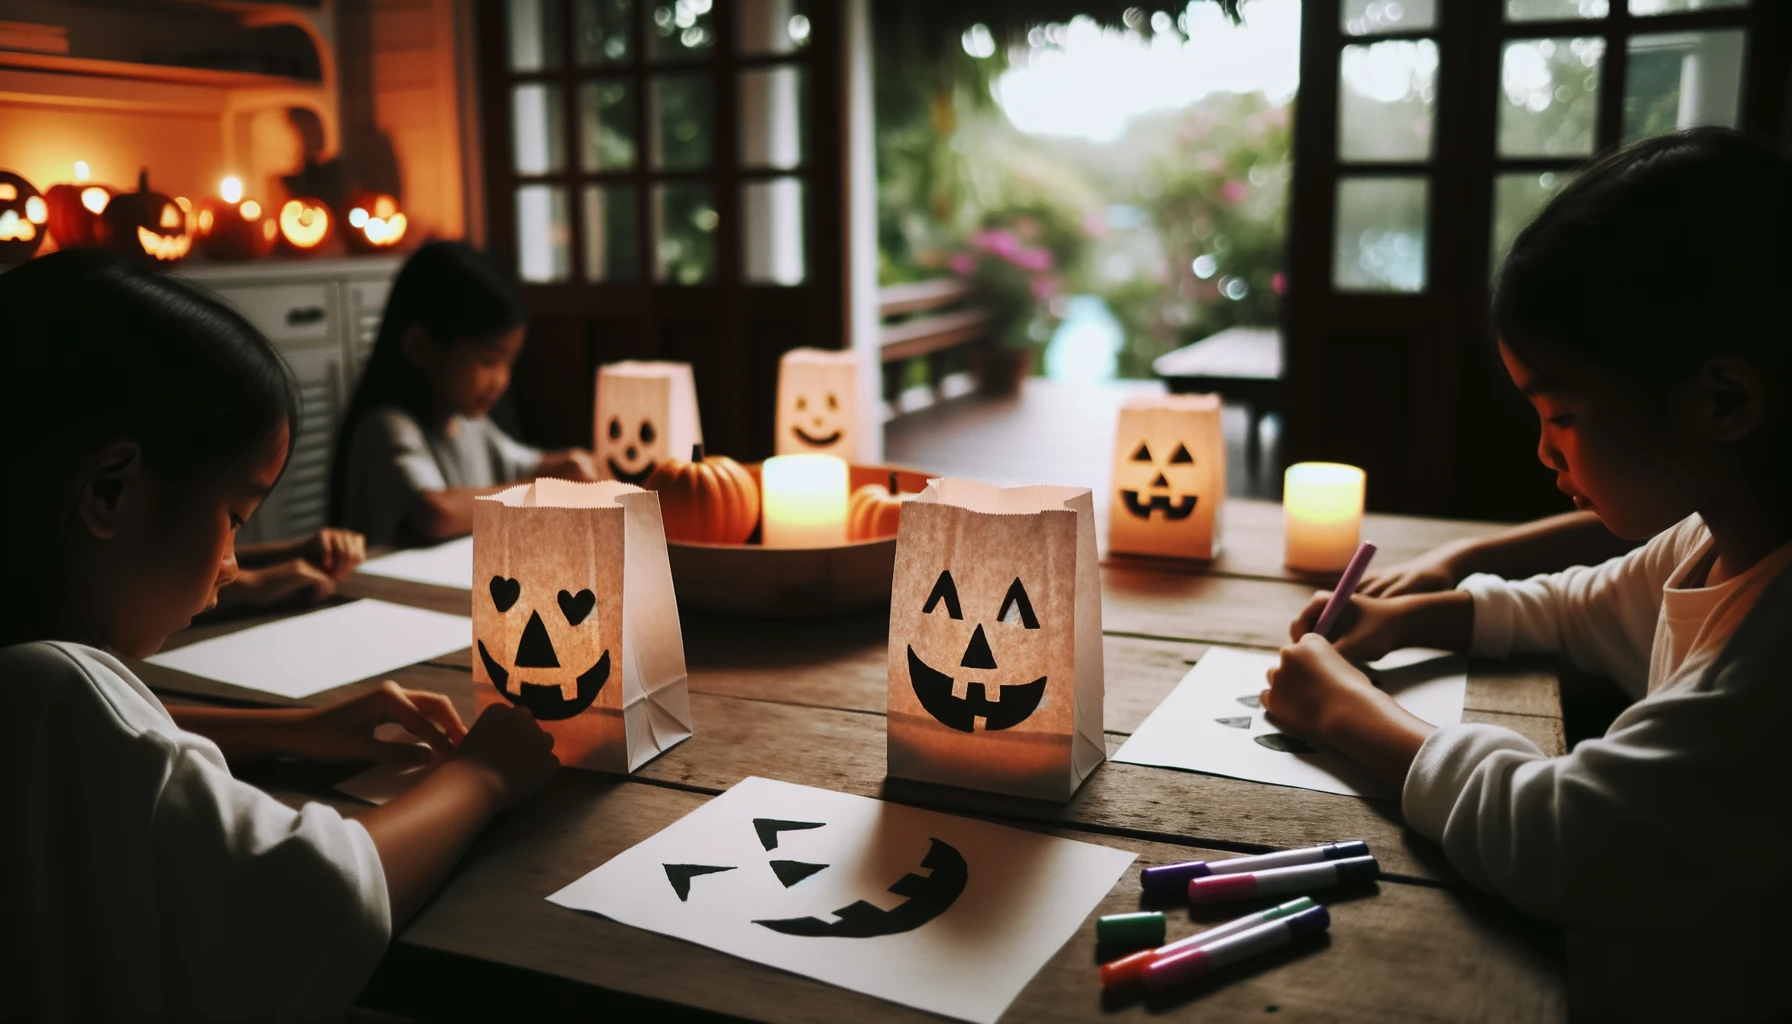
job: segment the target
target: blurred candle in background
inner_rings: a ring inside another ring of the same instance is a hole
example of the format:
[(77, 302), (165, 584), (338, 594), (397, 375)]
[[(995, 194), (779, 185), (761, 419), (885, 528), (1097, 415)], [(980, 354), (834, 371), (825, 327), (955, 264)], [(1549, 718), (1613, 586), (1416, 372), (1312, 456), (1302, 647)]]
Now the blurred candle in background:
[(1284, 499), (1285, 563), (1289, 568), (1315, 572), (1340, 572), (1346, 567), (1360, 542), (1366, 475), (1359, 467), (1336, 463), (1309, 462), (1290, 465), (1285, 474)]
[(763, 495), (762, 541), (765, 547), (793, 548), (838, 546), (847, 542), (848, 467), (845, 461), (835, 456), (823, 454), (794, 454), (768, 458), (763, 465), (761, 490)]

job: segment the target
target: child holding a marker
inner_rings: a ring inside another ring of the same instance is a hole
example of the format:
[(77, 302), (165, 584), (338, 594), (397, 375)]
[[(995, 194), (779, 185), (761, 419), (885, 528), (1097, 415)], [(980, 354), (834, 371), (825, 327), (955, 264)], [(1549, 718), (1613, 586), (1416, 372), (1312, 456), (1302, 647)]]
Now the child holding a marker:
[[(1621, 1019), (1782, 1019), (1792, 1012), (1792, 929), (1792, 761), (1785, 753), (1792, 704), (1792, 474), (1792, 306), (1792, 162), (1726, 131), (1700, 130), (1647, 141), (1594, 163), (1520, 235), (1503, 269), (1493, 305), (1500, 358), (1541, 419), (1540, 459), (1557, 474), (1558, 486), (1620, 538), (1652, 541), (1611, 561), (1520, 581), (1472, 575), (1452, 591), (1350, 599), (1330, 640), (1313, 632), (1327, 595), (1305, 608), (1261, 699), (1287, 727), (1332, 745), (1402, 792), (1403, 815), (1413, 829), (1439, 843), (1469, 881), (1567, 929), (1571, 996), (1578, 1010)], [(1548, 652), (1613, 677), (1634, 700), (1604, 735), (1553, 758), (1513, 731), (1480, 723), (1436, 728), (1403, 710), (1355, 666), (1401, 646), (1444, 647), (1489, 657)]]

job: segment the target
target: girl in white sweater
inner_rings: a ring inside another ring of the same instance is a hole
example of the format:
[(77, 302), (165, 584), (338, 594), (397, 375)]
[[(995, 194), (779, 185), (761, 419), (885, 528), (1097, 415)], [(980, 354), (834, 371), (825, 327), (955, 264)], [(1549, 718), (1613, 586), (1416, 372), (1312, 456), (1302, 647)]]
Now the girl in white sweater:
[[(1650, 542), (1612, 561), (1518, 581), (1471, 575), (1455, 591), (1352, 600), (1334, 643), (1308, 633), (1326, 594), (1301, 614), (1262, 700), (1269, 714), (1349, 755), (1400, 791), (1408, 826), (1438, 843), (1467, 880), (1567, 929), (1571, 1001), (1585, 1015), (1625, 1019), (1783, 1019), (1792, 1012), (1792, 926), (1792, 572), (1792, 391), (1792, 162), (1728, 132), (1703, 130), (1648, 141), (1593, 164), (1522, 233), (1502, 271), (1494, 306), (1500, 358), (1542, 422), (1538, 454), (1563, 490), (1619, 537)], [(1602, 736), (1552, 758), (1513, 731), (1479, 723), (1438, 728), (1402, 710), (1355, 666), (1399, 646), (1447, 647), (1489, 657), (1546, 651), (1613, 677), (1635, 701)]]

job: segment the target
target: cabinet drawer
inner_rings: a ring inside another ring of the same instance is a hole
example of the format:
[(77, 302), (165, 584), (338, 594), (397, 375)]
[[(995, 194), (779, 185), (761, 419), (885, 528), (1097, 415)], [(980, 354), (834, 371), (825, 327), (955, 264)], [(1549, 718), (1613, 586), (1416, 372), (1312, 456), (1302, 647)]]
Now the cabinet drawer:
[(332, 299), (332, 289), (327, 284), (309, 283), (272, 286), (239, 286), (222, 289), (220, 294), (239, 309), (254, 325), (270, 338), (279, 341), (325, 340), (336, 336), (334, 321), (337, 315)]

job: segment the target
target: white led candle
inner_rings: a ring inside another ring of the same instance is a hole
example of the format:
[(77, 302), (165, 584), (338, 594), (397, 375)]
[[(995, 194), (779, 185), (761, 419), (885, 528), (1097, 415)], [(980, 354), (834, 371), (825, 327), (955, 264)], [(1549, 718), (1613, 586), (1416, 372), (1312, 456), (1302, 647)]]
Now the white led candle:
[(1289, 568), (1313, 572), (1340, 572), (1346, 567), (1360, 542), (1366, 475), (1359, 467), (1335, 463), (1310, 462), (1294, 464), (1286, 470), (1284, 486), (1285, 563)]
[(765, 547), (792, 548), (843, 546), (847, 537), (848, 466), (845, 461), (835, 456), (823, 454), (795, 454), (771, 457), (763, 464), (761, 489), (763, 497), (762, 540)]

